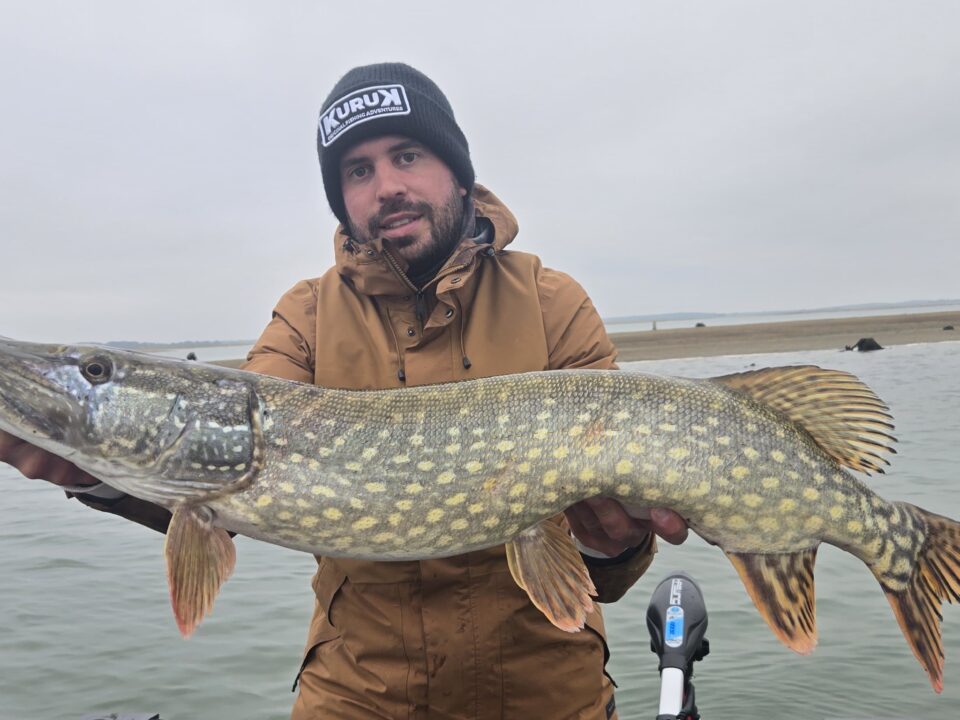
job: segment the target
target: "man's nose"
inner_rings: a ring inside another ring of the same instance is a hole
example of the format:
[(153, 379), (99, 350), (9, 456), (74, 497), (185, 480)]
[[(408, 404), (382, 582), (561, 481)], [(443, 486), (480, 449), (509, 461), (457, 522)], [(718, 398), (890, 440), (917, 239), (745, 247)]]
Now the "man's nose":
[(381, 167), (377, 168), (376, 172), (377, 186), (377, 198), (382, 201), (405, 195), (407, 191), (405, 179), (402, 172), (390, 163), (386, 163)]

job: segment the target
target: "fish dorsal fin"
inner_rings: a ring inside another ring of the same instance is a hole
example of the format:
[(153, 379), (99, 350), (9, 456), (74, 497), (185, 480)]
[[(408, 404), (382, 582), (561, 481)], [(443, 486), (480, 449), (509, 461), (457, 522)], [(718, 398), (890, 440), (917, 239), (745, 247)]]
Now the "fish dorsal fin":
[(896, 439), (888, 432), (894, 428), (888, 407), (861, 381), (849, 373), (807, 365), (769, 368), (712, 378), (716, 382), (720, 383), (778, 411), (805, 430), (821, 448), (841, 465), (864, 472), (884, 472), (881, 466), (890, 464), (879, 452), (895, 452), (890, 445)]
[(583, 628), (587, 614), (593, 611), (592, 597), (597, 594), (585, 564), (567, 528), (563, 525), (547, 519), (524, 531), (505, 546), (510, 571), (517, 584), (526, 591), (532, 602), (557, 627), (568, 632), (577, 632)]
[(748, 593), (764, 619), (779, 639), (788, 647), (801, 654), (810, 654), (817, 643), (815, 611), (814, 578), (813, 573), (817, 547), (802, 551), (780, 554), (766, 554), (726, 553), (741, 578)]

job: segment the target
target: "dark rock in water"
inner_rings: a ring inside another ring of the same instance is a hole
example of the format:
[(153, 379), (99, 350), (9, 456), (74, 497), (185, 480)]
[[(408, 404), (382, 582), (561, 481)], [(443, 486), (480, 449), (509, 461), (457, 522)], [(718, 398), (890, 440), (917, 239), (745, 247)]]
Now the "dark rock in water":
[(854, 346), (845, 346), (845, 350), (849, 351), (854, 350), (863, 352), (884, 349), (874, 338), (861, 338)]
[(943, 327), (944, 332), (945, 331), (952, 331), (955, 329), (953, 325), (947, 325)]
[(187, 354), (186, 359), (195, 361), (197, 360), (197, 356), (195, 352), (192, 351)]
[(702, 327), (706, 327), (705, 323), (701, 322), (697, 322), (694, 326), (699, 328)]

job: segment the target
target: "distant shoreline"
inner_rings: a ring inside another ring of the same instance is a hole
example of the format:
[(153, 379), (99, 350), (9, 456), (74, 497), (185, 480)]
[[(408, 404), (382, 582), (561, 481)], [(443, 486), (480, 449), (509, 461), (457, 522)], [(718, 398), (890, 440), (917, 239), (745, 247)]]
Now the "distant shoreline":
[[(873, 337), (882, 347), (918, 343), (960, 341), (960, 311), (787, 321), (763, 323), (650, 330), (610, 334), (617, 348), (619, 362), (815, 350), (832, 349), (841, 350), (856, 343), (859, 339)], [(244, 359), (234, 359), (212, 362), (227, 367), (240, 367)], [(953, 331), (942, 329), (950, 324), (954, 327)]]
[[(863, 338), (872, 337), (883, 347), (908, 344), (960, 340), (960, 310), (956, 311), (805, 320), (653, 330), (610, 334), (619, 351), (618, 360), (622, 362), (634, 361), (831, 349), (842, 350)], [(950, 324), (954, 327), (953, 331), (942, 329)]]

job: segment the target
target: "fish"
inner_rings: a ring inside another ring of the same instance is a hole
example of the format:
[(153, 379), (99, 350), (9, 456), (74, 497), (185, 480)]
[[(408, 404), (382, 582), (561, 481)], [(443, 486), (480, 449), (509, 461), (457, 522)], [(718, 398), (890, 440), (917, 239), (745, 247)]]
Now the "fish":
[(583, 499), (604, 494), (630, 506), (672, 508), (696, 533), (728, 556), (760, 614), (781, 642), (805, 655), (817, 644), (813, 566), (821, 543), (837, 546), (861, 559), (879, 582), (905, 638), (937, 693), (943, 688), (942, 603), (960, 601), (960, 523), (907, 503), (883, 499), (855, 475), (885, 471), (894, 441), (891, 411), (865, 384), (849, 373), (807, 365), (766, 368), (706, 379), (679, 378), (624, 371), (575, 370), (533, 372), (411, 388), (361, 391), (325, 388), (227, 368), (96, 346), (38, 344), (0, 338), (0, 428), (66, 459), (114, 488), (172, 511), (164, 549), (172, 608), (180, 631), (187, 636), (198, 626), (236, 564), (233, 533), (317, 555), (391, 561), (444, 557), (504, 544), (511, 576), (552, 623), (570, 633), (582, 628), (597, 591), (560, 512)]

